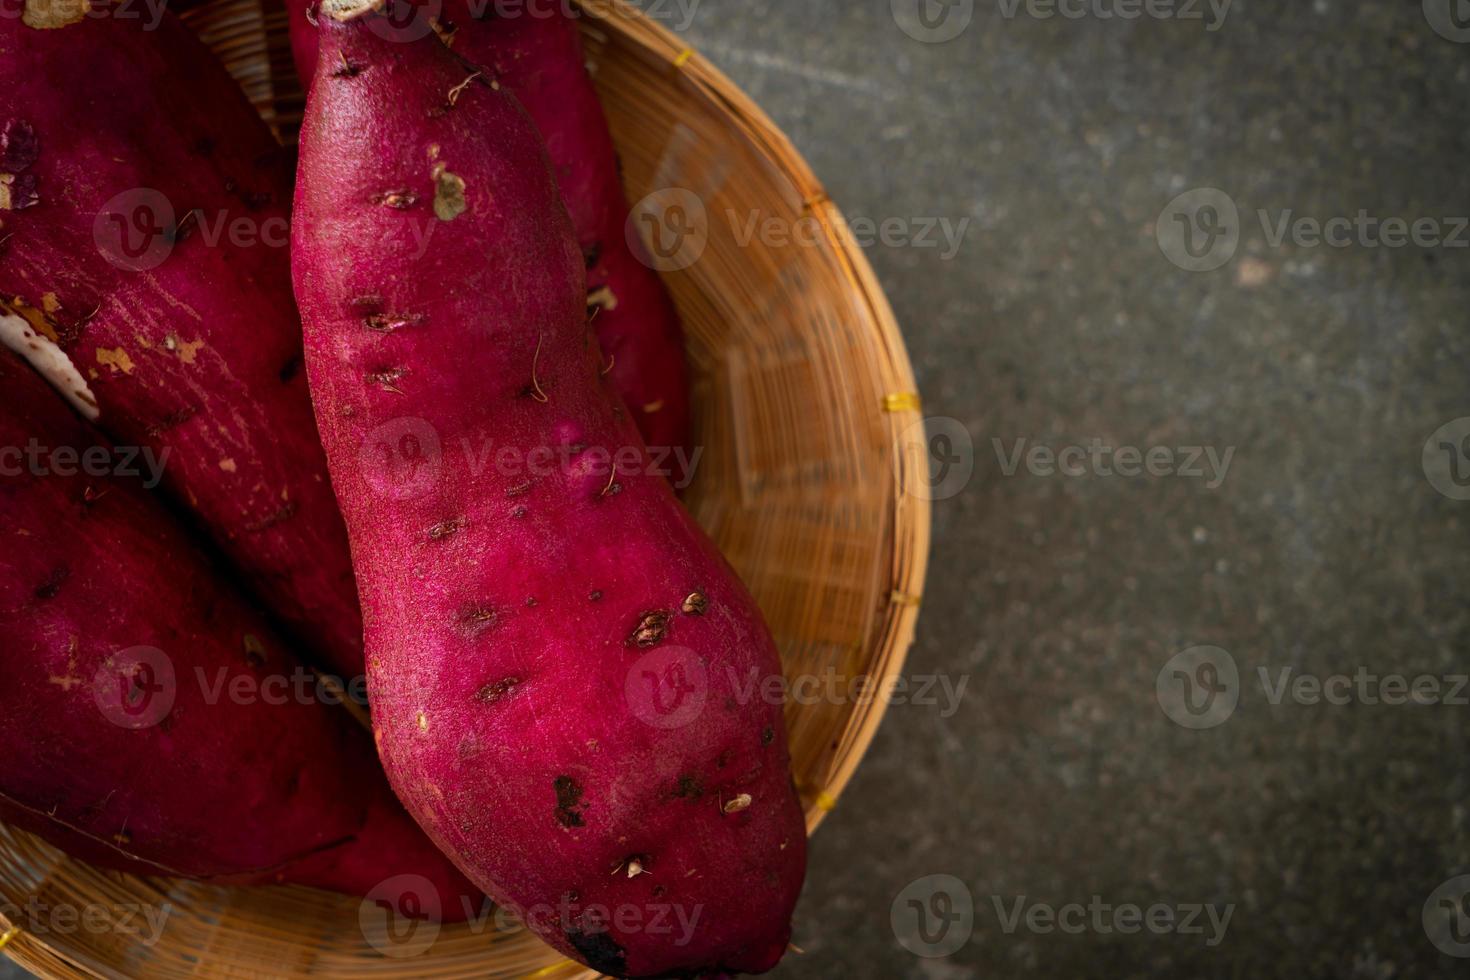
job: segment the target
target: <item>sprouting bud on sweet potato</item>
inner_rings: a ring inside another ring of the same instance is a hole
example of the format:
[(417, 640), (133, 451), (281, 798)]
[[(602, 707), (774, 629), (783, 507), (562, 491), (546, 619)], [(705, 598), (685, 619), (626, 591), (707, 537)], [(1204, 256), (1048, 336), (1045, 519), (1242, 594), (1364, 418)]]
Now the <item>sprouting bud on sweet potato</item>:
[(13, 16), (0, 17), (0, 331), (0, 339), (49, 374), (72, 402), (114, 441), (167, 454), (162, 486), (242, 573), (245, 580), (322, 665), (348, 678), (361, 674), (361, 625), (346, 541), (318, 440), (303, 372), (299, 325), (289, 281), (290, 162), (222, 66), (170, 12), (116, 9), (104, 3), (87, 15), (44, 30)]
[[(534, 128), (514, 101), (432, 39), (397, 40), (371, 9), (347, 13), (322, 14), (321, 56), (303, 127), (293, 247), (295, 287), (305, 326), (308, 374), (364, 597), (370, 686), (381, 758), (402, 801), (461, 869), (561, 951), (609, 974), (643, 976), (767, 970), (784, 954), (805, 867), (805, 827), (792, 782), (780, 706), (743, 696), (735, 678), (780, 675), (774, 643), (749, 593), (648, 463), (638, 432), (610, 395), (584, 317), (586, 264)], [(527, 479), (473, 458), (483, 443), (525, 454), (548, 448), (559, 462)], [(385, 333), (362, 325), (361, 298), (420, 317), (414, 328)], [(429, 205), (443, 172), (455, 173), (460, 209), (447, 218)], [(413, 207), (385, 207), (378, 198), (390, 189), (415, 196)], [(384, 370), (402, 371), (392, 392), (368, 379)], [(599, 466), (631, 446), (633, 466)]]
[(135, 453), (110, 443), (75, 415), (40, 377), (10, 352), (0, 351), (0, 677), (0, 819), (46, 838), (85, 862), (138, 874), (198, 878), (233, 884), (296, 883), (362, 896), (399, 874), (420, 876), (444, 919), (463, 918), (477, 894), (402, 811), (375, 763), (369, 737), (345, 713), (294, 683), (303, 669), (264, 620), (238, 596), (157, 499), (126, 473)]
[[(564, 4), (508, 9), (504, 15), (475, 0), (425, 0), (398, 34), (405, 39), (432, 31), (456, 53), (519, 101), (543, 137), (562, 198), (570, 213), (587, 270), (586, 310), (604, 355), (604, 366), (613, 389), (623, 398), (647, 445), (669, 450), (685, 448), (690, 440), (690, 400), (688, 372), (679, 317), (656, 270), (632, 251), (628, 231), (629, 209), (608, 124), (589, 75), (578, 28)], [(292, 49), (301, 78), (309, 84), (315, 75), (318, 43), (315, 0), (289, 0)]]

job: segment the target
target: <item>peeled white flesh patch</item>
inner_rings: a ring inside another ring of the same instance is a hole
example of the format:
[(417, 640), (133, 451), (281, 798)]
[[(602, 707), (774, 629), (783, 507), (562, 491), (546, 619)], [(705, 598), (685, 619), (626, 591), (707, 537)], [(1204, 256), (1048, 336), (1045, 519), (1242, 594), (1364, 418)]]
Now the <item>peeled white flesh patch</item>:
[(16, 315), (0, 314), (0, 343), (21, 356), (70, 402), (77, 411), (90, 421), (98, 420), (100, 411), (96, 398), (83, 376), (65, 352), (50, 339), (37, 333), (25, 319)]

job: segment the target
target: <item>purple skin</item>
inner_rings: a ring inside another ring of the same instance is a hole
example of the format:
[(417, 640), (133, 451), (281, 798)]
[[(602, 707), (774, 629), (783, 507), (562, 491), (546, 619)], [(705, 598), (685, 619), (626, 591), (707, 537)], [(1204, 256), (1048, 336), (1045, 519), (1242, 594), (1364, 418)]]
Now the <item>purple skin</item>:
[[(293, 251), (296, 291), (305, 324), (308, 373), (333, 476), (349, 528), (365, 612), (370, 687), (380, 754), (394, 787), (423, 827), (477, 885), (524, 915), (543, 940), (597, 969), (621, 976), (765, 971), (781, 960), (805, 870), (805, 826), (791, 778), (781, 709), (745, 686), (781, 674), (778, 654), (750, 594), (648, 464), (635, 427), (599, 375), (600, 354), (585, 324), (585, 263), (535, 129), (512, 98), (479, 78), (432, 37), (409, 43), (385, 40), (369, 14), (340, 23), (323, 16), (321, 58), (302, 133)], [(683, 915), (690, 932), (654, 930), (654, 914)], [(640, 694), (647, 679), (676, 679), (660, 699)], [(485, 459), (486, 449), (509, 448), (525, 467)], [(592, 906), (611, 910), (612, 921), (597, 921)], [(609, 470), (622, 448), (627, 466)]]
[[(51, 451), (83, 452), (110, 444), (77, 417), (40, 377), (9, 352), (0, 351), (0, 508), (0, 634), (5, 636), (0, 693), (0, 742), (20, 749), (0, 754), (0, 817), (95, 865), (144, 875), (188, 877), (232, 884), (294, 883), (361, 896), (395, 874), (417, 874), (431, 880), (444, 918), (464, 918), (464, 900), (480, 901), (476, 891), (407, 817), (378, 772), (368, 737), (337, 707), (259, 685), (267, 678), (291, 678), (301, 669), (261, 617), (234, 593), (156, 499), (131, 478), (87, 475)], [(169, 661), (122, 672), (98, 672), (118, 655), (140, 646), (161, 650)], [(14, 454), (33, 439), (46, 449), (44, 473)], [(247, 696), (229, 696), (235, 683)]]
[[(629, 209), (608, 124), (587, 70), (579, 29), (561, 6), (545, 4), (537, 15), (497, 16), (490, 4), (458, 0), (441, 0), (441, 20), (454, 28), (449, 40), (452, 50), (502, 85), (519, 101), (543, 137), (561, 195), (570, 213), (587, 267), (588, 313), (606, 359), (609, 381), (630, 409), (647, 446), (686, 449), (690, 439), (690, 395), (682, 325), (659, 275), (632, 251), (625, 232)], [(301, 78), (309, 80), (315, 75), (318, 33), (307, 15), (308, 0), (289, 0), (292, 49)]]
[[(0, 173), (11, 178), (0, 212), (0, 301), (66, 352), (95, 395), (101, 430), (118, 444), (168, 451), (162, 486), (195, 524), (204, 529), (314, 661), (346, 678), (362, 674), (361, 625), (347, 542), (316, 433), (302, 363), (300, 328), (290, 289), (287, 222), (292, 180), (287, 158), (230, 77), (187, 29), (168, 13), (156, 24), (135, 10), (132, 16), (91, 15), (62, 27), (35, 29), (16, 16), (0, 17)], [(174, 214), (153, 208), (143, 188), (162, 193)], [(37, 8), (61, 13), (66, 4), (40, 4)]]

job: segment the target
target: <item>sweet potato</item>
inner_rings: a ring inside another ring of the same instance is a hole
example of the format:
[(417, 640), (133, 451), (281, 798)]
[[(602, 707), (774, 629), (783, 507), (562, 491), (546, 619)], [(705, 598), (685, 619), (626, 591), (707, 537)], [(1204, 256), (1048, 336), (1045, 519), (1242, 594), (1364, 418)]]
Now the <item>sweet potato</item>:
[[(649, 447), (685, 449), (690, 439), (689, 384), (681, 323), (659, 275), (630, 246), (626, 225), (629, 209), (608, 124), (586, 68), (580, 33), (565, 4), (530, 6), (501, 14), (482, 0), (433, 0), (397, 35), (405, 37), (427, 30), (431, 9), (451, 49), (512, 93), (533, 120), (546, 145), (561, 195), (570, 213), (586, 263), (589, 315), (606, 359), (612, 386), (624, 399)], [(293, 54), (303, 79), (314, 78), (318, 32), (308, 15), (308, 0), (289, 0)]]
[(330, 488), (301, 367), (300, 330), (290, 291), (287, 223), (291, 182), (290, 163), (224, 69), (170, 13), (156, 22), (137, 5), (93, 8), (36, 0), (22, 17), (0, 17), (0, 310), (27, 320), (0, 338), (21, 353), (57, 368), (74, 403), (116, 442), (168, 452), (163, 486), (209, 535), (309, 652), (346, 677), (361, 673), (361, 626), (344, 529)]
[[(608, 390), (584, 317), (585, 264), (535, 130), (514, 101), (432, 39), (395, 43), (374, 10), (338, 0), (321, 21), (322, 54), (302, 129), (292, 267), (306, 335), (307, 371), (333, 477), (348, 524), (365, 611), (369, 685), (381, 758), (400, 799), (462, 870), (564, 953), (620, 977), (769, 969), (784, 953), (805, 867), (805, 837), (778, 703), (752, 698), (744, 683), (780, 677), (779, 658), (755, 602), (649, 464), (637, 431)], [(641, 693), (648, 678), (676, 681), (664, 702)], [(684, 922), (686, 934), (654, 927)]]
[(341, 708), (329, 705), (302, 681), (304, 670), (259, 615), (237, 596), (153, 495), (124, 473), (133, 453), (110, 444), (73, 414), (41, 378), (9, 352), (0, 352), (0, 629), (5, 638), (0, 705), (0, 741), (12, 749), (0, 756), (0, 817), (100, 866), (149, 875), (179, 876), (235, 883), (296, 883), (362, 896), (397, 874), (417, 874), (432, 882), (446, 918), (464, 917), (464, 899), (478, 895), (403, 812), (377, 767), (369, 738)]

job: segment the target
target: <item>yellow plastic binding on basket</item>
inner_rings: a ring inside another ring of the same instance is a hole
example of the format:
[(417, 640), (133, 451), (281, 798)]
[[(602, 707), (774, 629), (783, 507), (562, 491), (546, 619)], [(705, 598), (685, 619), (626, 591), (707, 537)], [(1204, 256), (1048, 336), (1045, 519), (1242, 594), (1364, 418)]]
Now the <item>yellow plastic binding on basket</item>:
[(917, 412), (921, 410), (921, 400), (919, 394), (915, 392), (888, 393), (883, 399), (883, 407), (885, 411), (892, 413), (907, 411)]

